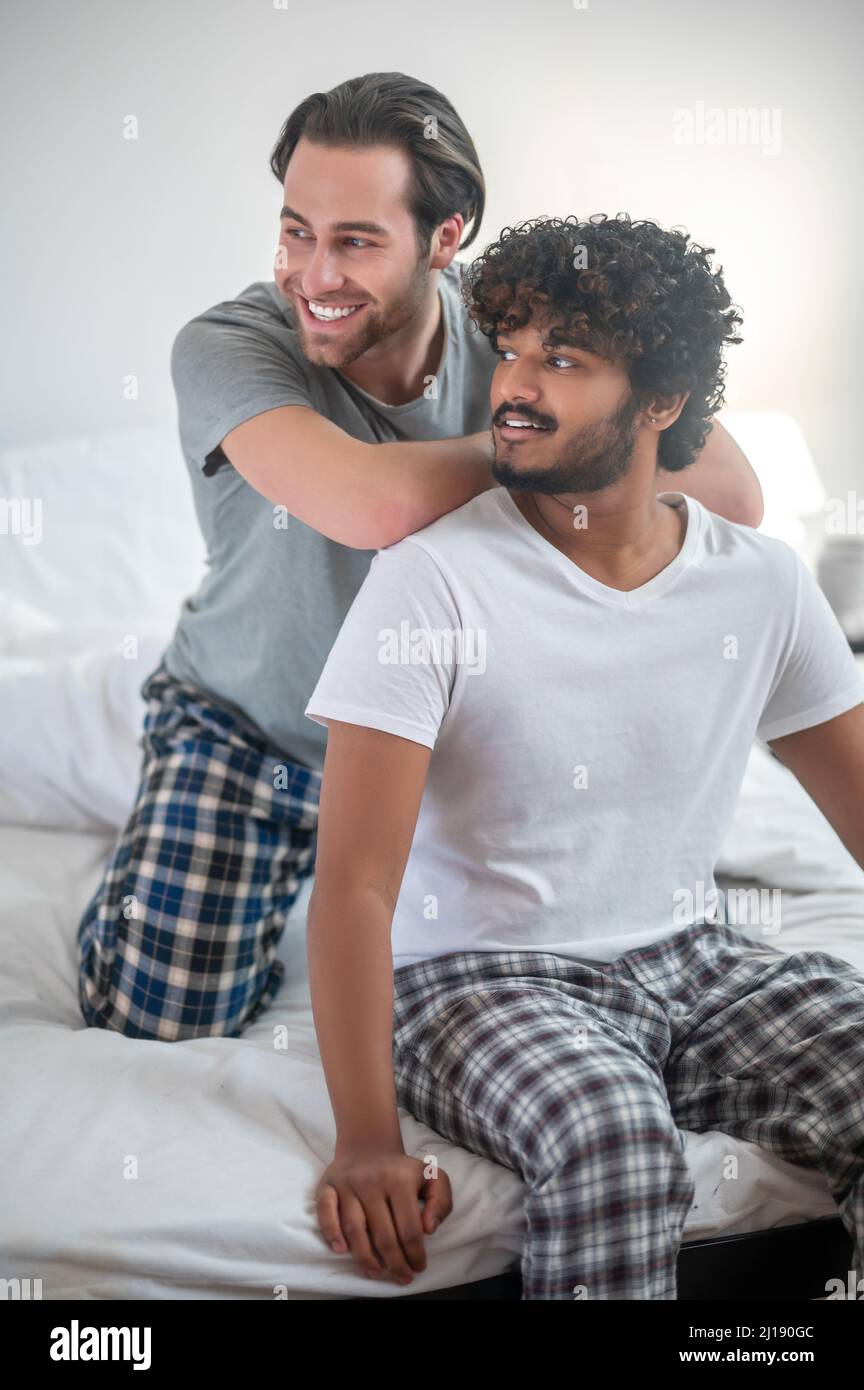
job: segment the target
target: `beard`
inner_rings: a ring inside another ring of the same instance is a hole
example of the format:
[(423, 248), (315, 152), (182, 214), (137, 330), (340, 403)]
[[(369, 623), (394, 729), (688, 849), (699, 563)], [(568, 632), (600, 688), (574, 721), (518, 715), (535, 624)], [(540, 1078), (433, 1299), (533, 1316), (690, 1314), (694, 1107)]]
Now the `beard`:
[(427, 292), (429, 270), (425, 255), (419, 255), (402, 290), (395, 301), (386, 310), (370, 301), (353, 331), (350, 327), (337, 339), (314, 335), (298, 314), (294, 314), (303, 353), (311, 363), (337, 370), (351, 365), (372, 347), (406, 326), (416, 314)]
[(584, 426), (563, 445), (563, 457), (543, 468), (517, 467), (507, 458), (496, 457), (490, 471), (497, 482), (512, 490), (528, 490), (543, 494), (565, 493), (582, 494), (598, 492), (610, 486), (626, 475), (631, 466), (637, 430), (635, 419), (641, 407), (637, 396), (631, 393), (617, 411), (598, 422)]

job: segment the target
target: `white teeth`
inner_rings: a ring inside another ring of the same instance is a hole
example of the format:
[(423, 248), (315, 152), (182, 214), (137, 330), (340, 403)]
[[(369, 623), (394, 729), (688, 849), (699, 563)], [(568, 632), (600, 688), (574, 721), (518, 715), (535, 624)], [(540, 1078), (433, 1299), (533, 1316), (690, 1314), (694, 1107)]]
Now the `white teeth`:
[(357, 305), (344, 307), (316, 305), (311, 301), (307, 301), (310, 311), (316, 318), (325, 319), (335, 319), (348, 316), (363, 306)]
[(531, 428), (540, 429), (545, 428), (530, 422), (519, 421), (513, 420), (505, 420), (504, 425), (509, 428)]

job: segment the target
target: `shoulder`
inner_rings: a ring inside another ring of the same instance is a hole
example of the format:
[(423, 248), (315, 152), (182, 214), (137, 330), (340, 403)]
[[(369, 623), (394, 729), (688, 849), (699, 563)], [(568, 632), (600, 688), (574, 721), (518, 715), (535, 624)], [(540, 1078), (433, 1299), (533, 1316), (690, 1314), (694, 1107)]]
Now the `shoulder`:
[(480, 329), (474, 320), (468, 314), (466, 298), (466, 288), (469, 264), (455, 260), (442, 272), (440, 284), (444, 292), (449, 298), (453, 322), (460, 325), (463, 339), (486, 367), (494, 368), (498, 360), (490, 340)]
[(174, 351), (179, 354), (207, 338), (237, 337), (250, 332), (268, 336), (276, 336), (285, 344), (297, 337), (292, 308), (279, 291), (274, 282), (254, 282), (234, 297), (212, 305), (183, 324), (174, 339)]
[(273, 281), (256, 281), (232, 298), (218, 302), (194, 317), (190, 322), (221, 322), (284, 323), (293, 325), (293, 311), (289, 303), (284, 298)]
[(803, 562), (795, 550), (782, 539), (769, 535), (745, 524), (732, 521), (710, 510), (691, 497), (688, 502), (702, 516), (702, 535), (703, 551), (708, 560), (731, 563), (743, 574), (773, 576), (779, 582), (795, 585), (800, 568), (804, 568)]
[(500, 502), (501, 487), (497, 486), (485, 490), (461, 506), (443, 515), (425, 527), (378, 552), (382, 556), (393, 556), (404, 566), (427, 572), (432, 565), (445, 574), (449, 566), (458, 571), (466, 561), (476, 563), (478, 554), (485, 551), (488, 538), (494, 533), (496, 537), (496, 555), (501, 551), (501, 534), (505, 529)]
[(219, 376), (227, 372), (236, 373), (238, 365), (246, 361), (251, 369), (261, 366), (262, 359), (283, 364), (288, 356), (306, 376), (306, 363), (294, 322), (292, 309), (272, 281), (254, 282), (233, 298), (216, 303), (183, 324), (173, 339), (170, 357), (171, 372), (175, 383), (190, 380), (206, 385), (209, 372)]

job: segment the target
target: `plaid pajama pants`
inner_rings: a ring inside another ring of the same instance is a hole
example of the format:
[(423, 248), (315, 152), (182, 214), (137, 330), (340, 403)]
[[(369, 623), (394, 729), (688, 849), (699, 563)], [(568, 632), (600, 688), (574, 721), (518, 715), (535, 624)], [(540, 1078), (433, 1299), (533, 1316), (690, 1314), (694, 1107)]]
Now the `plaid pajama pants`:
[(202, 1036), (238, 1036), (270, 1004), (281, 983), (285, 968), (275, 955), (286, 917), (304, 878), (314, 871), (321, 771), (291, 761), (269, 746), (254, 727), (193, 686), (172, 677), (162, 661), (141, 688), (147, 704), (142, 741), (144, 756), (140, 785), (128, 823), (119, 838), (103, 878), (79, 922), (79, 1000), (85, 1023), (137, 1037), (171, 1041)]
[(726, 925), (701, 923), (602, 965), (540, 952), (456, 952), (394, 969), (394, 1067), (399, 1104), (443, 1137), (519, 1172), (526, 1184), (523, 1300), (675, 1300), (676, 1258), (695, 1192), (680, 1131), (719, 1130), (760, 1146), (798, 1165), (821, 1168), (853, 1241), (856, 1279), (864, 1273), (864, 973), (820, 950), (789, 954), (750, 941)]

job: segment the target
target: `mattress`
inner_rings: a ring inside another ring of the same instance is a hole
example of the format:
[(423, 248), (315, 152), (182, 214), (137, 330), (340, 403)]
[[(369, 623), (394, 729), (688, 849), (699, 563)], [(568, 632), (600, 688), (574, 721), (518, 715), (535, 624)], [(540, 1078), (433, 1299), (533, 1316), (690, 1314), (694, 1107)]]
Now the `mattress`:
[[(111, 849), (113, 834), (4, 825), (0, 827), (0, 1157), (4, 1177), (0, 1216), (0, 1276), (41, 1279), (44, 1299), (333, 1299), (400, 1296), (398, 1284), (364, 1278), (350, 1257), (331, 1253), (318, 1232), (313, 1196), (319, 1175), (332, 1156), (335, 1133), (312, 1017), (306, 972), (305, 916), (313, 881), (307, 880), (286, 927), (280, 949), (287, 980), (273, 1007), (239, 1039), (198, 1039), (168, 1044), (85, 1027), (78, 1008), (76, 926)], [(864, 876), (794, 778), (763, 748), (755, 744), (735, 821), (718, 868), (718, 883), (768, 883), (784, 890), (780, 950), (826, 949), (864, 970)], [(427, 1244), (428, 1267), (411, 1285), (412, 1294), (492, 1277), (518, 1264), (521, 1249), (523, 1184), (517, 1173), (447, 1142), (400, 1110), (406, 1152), (438, 1154), (453, 1183), (454, 1210)], [(719, 1132), (686, 1135), (686, 1155), (697, 1185), (684, 1241), (772, 1228), (836, 1214), (824, 1177)], [(729, 1154), (738, 1158), (738, 1181), (723, 1180)]]

